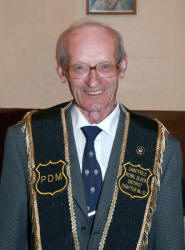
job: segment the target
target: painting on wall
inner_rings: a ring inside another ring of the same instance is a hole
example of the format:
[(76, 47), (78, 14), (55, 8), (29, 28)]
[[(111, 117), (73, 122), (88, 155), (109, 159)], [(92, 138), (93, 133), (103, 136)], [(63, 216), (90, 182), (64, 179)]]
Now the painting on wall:
[(87, 14), (136, 14), (136, 0), (86, 0), (86, 10)]

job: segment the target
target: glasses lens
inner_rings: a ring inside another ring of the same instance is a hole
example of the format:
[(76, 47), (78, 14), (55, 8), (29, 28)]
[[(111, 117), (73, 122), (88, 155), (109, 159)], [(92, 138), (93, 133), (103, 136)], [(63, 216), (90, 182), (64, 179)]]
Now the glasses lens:
[(115, 64), (113, 64), (105, 62), (104, 63), (100, 63), (95, 66), (91, 67), (90, 65), (86, 64), (78, 64), (70, 65), (69, 67), (69, 71), (68, 71), (70, 78), (74, 79), (78, 79), (85, 78), (89, 75), (91, 69), (96, 69), (97, 74), (101, 77), (104, 78), (108, 77), (112, 77), (112, 76), (116, 75), (117, 71), (117, 65)]
[(85, 64), (73, 64), (75, 65), (71, 65), (69, 68), (69, 74), (71, 78), (84, 78), (88, 75), (89, 71), (89, 66)]
[(107, 63), (103, 63), (97, 64), (96, 70), (97, 68), (97, 73), (102, 77), (111, 77), (115, 75), (117, 71), (117, 68), (115, 64), (111, 64), (106, 62)]

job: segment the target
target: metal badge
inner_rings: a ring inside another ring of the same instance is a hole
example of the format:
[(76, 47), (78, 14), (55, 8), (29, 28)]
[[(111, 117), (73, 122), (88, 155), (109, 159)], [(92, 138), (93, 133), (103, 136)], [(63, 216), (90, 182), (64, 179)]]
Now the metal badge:
[(145, 149), (144, 146), (138, 146), (136, 149), (136, 153), (139, 155), (143, 155), (145, 153)]

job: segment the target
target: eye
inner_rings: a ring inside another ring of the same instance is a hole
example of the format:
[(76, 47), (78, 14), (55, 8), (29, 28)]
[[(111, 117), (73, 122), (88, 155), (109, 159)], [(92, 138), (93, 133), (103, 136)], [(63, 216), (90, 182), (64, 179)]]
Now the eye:
[(106, 63), (105, 63), (101, 66), (105, 69), (110, 67), (110, 64)]
[(98, 65), (98, 70), (101, 71), (106, 71), (111, 69), (112, 65), (113, 64), (105, 63), (107, 62), (103, 63), (102, 63)]
[(88, 70), (88, 66), (84, 64), (75, 64), (77, 65), (72, 65), (71, 67), (72, 71), (80, 73), (82, 72), (86, 72)]
[(82, 71), (84, 69), (84, 65), (76, 65), (75, 68), (76, 71)]

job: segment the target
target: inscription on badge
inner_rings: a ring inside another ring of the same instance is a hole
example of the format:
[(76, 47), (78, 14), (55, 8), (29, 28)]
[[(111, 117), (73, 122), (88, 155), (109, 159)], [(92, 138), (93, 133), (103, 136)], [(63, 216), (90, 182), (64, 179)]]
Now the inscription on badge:
[(128, 195), (132, 198), (144, 198), (148, 196), (150, 192), (149, 181), (149, 180), (153, 175), (150, 169), (144, 169), (140, 164), (136, 165), (133, 165), (133, 164), (129, 162), (122, 165), (123, 169), (123, 173), (118, 180), (118, 186), (120, 190), (124, 193)]
[(36, 168), (37, 178), (35, 186), (37, 192), (42, 195), (50, 195), (52, 196), (59, 192), (63, 191), (67, 186), (68, 182), (67, 176), (65, 174), (65, 168), (66, 164), (64, 161), (60, 160), (56, 162), (49, 161), (47, 164), (44, 164), (40, 163)]

